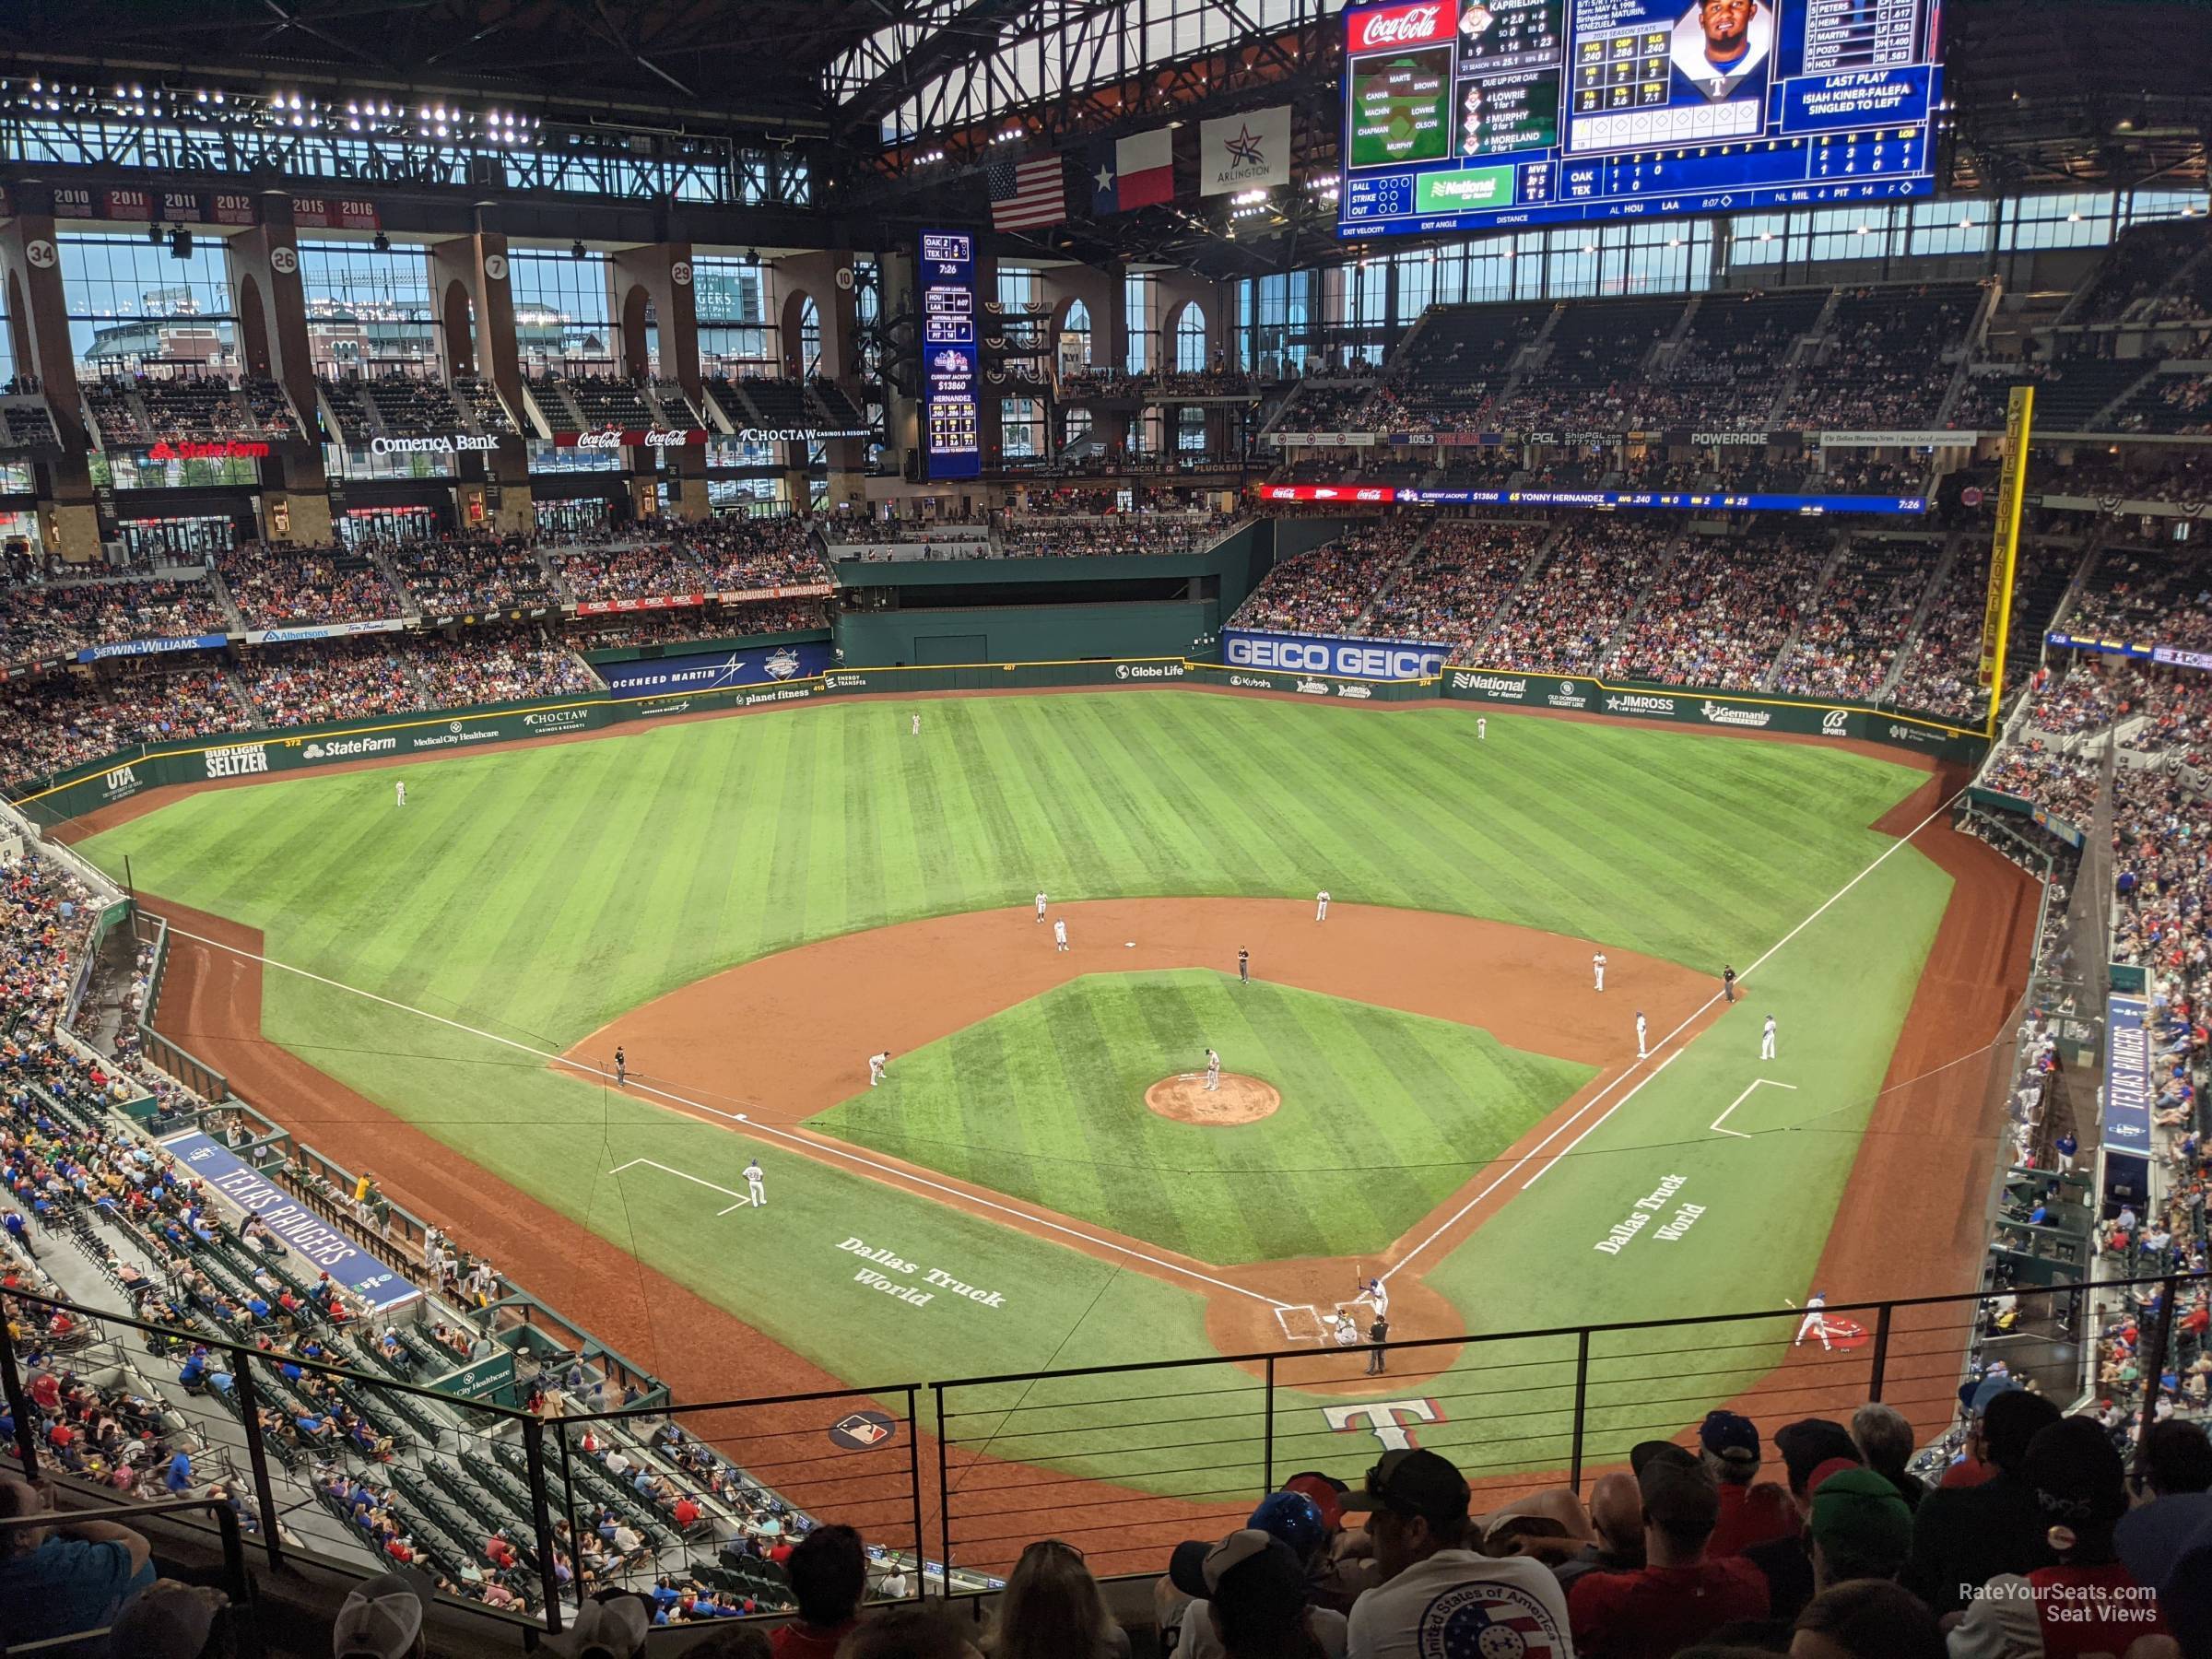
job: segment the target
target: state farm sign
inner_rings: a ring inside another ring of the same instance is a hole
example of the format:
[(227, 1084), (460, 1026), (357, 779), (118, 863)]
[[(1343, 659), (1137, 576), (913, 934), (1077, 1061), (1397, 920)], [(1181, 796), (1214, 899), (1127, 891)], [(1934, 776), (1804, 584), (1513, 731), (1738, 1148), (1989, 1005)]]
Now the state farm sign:
[(1441, 0), (1428, 0), (1428, 3), (1393, 6), (1348, 16), (1348, 50), (1354, 53), (1403, 48), (1452, 39), (1453, 28), (1453, 8)]

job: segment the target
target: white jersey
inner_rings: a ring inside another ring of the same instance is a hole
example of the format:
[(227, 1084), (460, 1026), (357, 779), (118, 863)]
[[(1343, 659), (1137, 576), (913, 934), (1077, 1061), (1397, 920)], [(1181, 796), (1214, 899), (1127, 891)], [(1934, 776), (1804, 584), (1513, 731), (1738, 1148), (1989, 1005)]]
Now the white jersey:
[(1066, 923), (1063, 920), (1055, 920), (1053, 926), (1055, 939), (1057, 943), (1065, 944), (1067, 938)]
[(755, 1160), (746, 1167), (743, 1173), (749, 1185), (757, 1187), (763, 1184), (763, 1171)]

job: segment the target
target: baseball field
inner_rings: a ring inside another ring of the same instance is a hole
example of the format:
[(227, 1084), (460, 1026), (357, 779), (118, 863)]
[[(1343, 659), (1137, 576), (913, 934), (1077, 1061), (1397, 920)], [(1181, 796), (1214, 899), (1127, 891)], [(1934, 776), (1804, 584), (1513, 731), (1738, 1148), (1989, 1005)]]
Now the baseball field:
[[(1422, 1349), (1377, 1380), (1323, 1338), (1359, 1277), (1385, 1276), (1394, 1338), (1488, 1335), (1941, 1289), (1974, 1126), (1897, 1119), (1894, 1087), (1986, 1044), (2016, 965), (2008, 867), (1928, 819), (1948, 791), (1925, 770), (1850, 747), (1490, 711), (1368, 708), (1150, 689), (830, 703), (161, 797), (114, 817), (82, 849), (173, 921), (182, 952), (162, 1029), (229, 1072), (247, 1097), (463, 1238), (697, 1399), (769, 1393), (830, 1378), (864, 1385), (1277, 1349), (1308, 1353), (1277, 1403), (1288, 1466), (1347, 1457), (1330, 1410), (1361, 1399), (1428, 1398), (1431, 1443), (1484, 1470), (1558, 1466), (1567, 1429), (1558, 1339)], [(1218, 1471), (1188, 1449), (1218, 1430), (1116, 1402), (1248, 1388), (1252, 1370), (1218, 1364), (1137, 1389), (1112, 1376), (970, 1391), (966, 1441), (1008, 1460), (1205, 1502)], [(1590, 1431), (1691, 1422), (1782, 1362), (1791, 1331), (1745, 1330), (1688, 1384), (1630, 1366)], [(1518, 1366), (1509, 1424), (1435, 1401), (1499, 1395)], [(1227, 1102), (1197, 1085), (1209, 1047), (1221, 1054)], [(757, 1158), (768, 1202), (751, 1206), (740, 1170)]]

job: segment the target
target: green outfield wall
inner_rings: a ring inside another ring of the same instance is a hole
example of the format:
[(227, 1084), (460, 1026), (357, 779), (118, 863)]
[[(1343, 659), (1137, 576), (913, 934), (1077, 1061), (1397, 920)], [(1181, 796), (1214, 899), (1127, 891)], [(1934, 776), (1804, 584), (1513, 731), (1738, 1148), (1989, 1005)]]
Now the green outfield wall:
[(1931, 721), (1862, 706), (1618, 686), (1594, 679), (1503, 670), (1452, 668), (1433, 678), (1380, 681), (1198, 661), (1181, 650), (1146, 654), (835, 667), (820, 675), (763, 684), (621, 700), (601, 695), (253, 732), (132, 747), (88, 765), (10, 787), (6, 797), (41, 827), (63, 823), (160, 786), (240, 781), (363, 760), (435, 758), (501, 743), (598, 731), (635, 722), (731, 712), (840, 696), (1065, 688), (1199, 687), (1363, 703), (1473, 702), (1523, 710), (1670, 721), (1686, 726), (1870, 741), (1960, 762), (1979, 760), (1986, 746), (1977, 733)]
[(941, 665), (982, 663), (1054, 662), (1080, 658), (1133, 658), (1189, 654), (1218, 631), (1221, 612), (1218, 600), (991, 606), (970, 608), (923, 608), (847, 613), (837, 620), (836, 641), (845, 661), (876, 664)]

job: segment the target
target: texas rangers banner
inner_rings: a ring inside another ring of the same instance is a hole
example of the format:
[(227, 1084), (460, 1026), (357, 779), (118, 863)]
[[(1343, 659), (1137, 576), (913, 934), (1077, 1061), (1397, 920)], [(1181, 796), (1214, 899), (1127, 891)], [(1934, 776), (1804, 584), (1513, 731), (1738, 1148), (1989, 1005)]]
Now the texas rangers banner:
[(764, 649), (725, 651), (602, 664), (597, 666), (615, 700), (646, 699), (681, 692), (700, 692), (809, 678), (821, 675), (831, 665), (831, 646), (826, 641), (806, 641)]
[(416, 1299), (420, 1292), (392, 1266), (356, 1245), (350, 1239), (203, 1132), (192, 1131), (165, 1138), (160, 1144), (182, 1167), (239, 1208), (260, 1218), (273, 1235), (296, 1254), (305, 1277), (324, 1272), (349, 1295), (378, 1313)]
[(2104, 1096), (2100, 1132), (2100, 1192), (2107, 1205), (2132, 1203), (2141, 1206), (2147, 1201), (2153, 1088), (2147, 1004), (2143, 997), (2115, 994), (2108, 997)]
[(1199, 154), (1200, 194), (1203, 197), (1289, 183), (1291, 108), (1288, 104), (1202, 122)]
[(1278, 633), (1244, 629), (1225, 629), (1222, 635), (1224, 662), (1232, 668), (1276, 669), (1368, 680), (1403, 680), (1435, 677), (1441, 674), (1450, 648), (1437, 643)]

